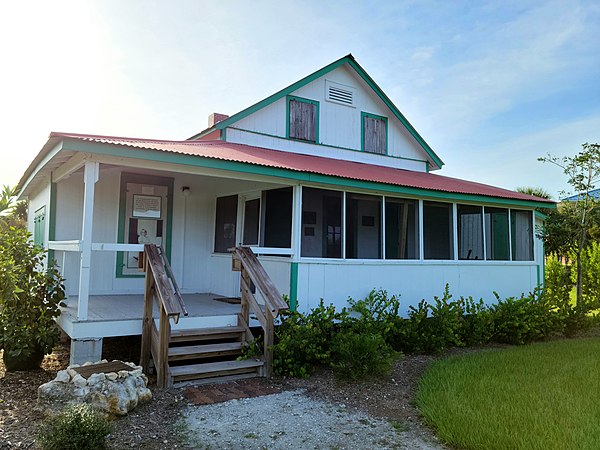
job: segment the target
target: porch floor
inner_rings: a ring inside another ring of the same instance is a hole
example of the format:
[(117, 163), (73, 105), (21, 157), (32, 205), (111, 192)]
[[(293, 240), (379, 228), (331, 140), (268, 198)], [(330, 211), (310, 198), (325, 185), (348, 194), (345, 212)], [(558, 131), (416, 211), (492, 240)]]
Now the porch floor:
[[(93, 295), (89, 297), (87, 322), (102, 321), (141, 320), (143, 316), (144, 300), (143, 294), (133, 294), (131, 295)], [(183, 300), (190, 317), (234, 315), (240, 312), (240, 305), (215, 300), (224, 297), (211, 293), (195, 293), (191, 294), (182, 294)], [(70, 296), (65, 302), (67, 306), (61, 308), (61, 314), (63, 318), (71, 322), (77, 322), (77, 310), (78, 296)], [(155, 306), (155, 318), (157, 313)]]
[[(57, 319), (58, 324), (68, 336), (74, 339), (97, 338), (119, 336), (140, 335), (142, 330), (142, 323), (144, 303), (143, 293), (130, 295), (90, 295), (88, 306), (88, 319), (84, 321), (77, 320), (77, 308), (78, 296), (71, 296), (65, 301), (66, 306), (61, 308), (61, 314)], [(172, 329), (218, 327), (233, 325), (237, 324), (237, 314), (242, 310), (240, 305), (214, 300), (223, 297), (212, 293), (196, 293), (192, 294), (183, 294), (183, 299), (189, 314), (187, 317), (181, 316), (178, 324), (171, 323)], [(159, 317), (158, 310), (155, 305), (154, 318)]]

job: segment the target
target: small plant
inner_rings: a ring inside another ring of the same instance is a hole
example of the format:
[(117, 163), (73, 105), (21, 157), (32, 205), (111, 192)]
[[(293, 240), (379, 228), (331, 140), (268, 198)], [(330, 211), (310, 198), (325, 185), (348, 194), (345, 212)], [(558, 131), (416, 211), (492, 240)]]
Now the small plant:
[(393, 295), (391, 298), (385, 290), (372, 290), (365, 299), (357, 301), (351, 298), (348, 299), (351, 313), (343, 326), (348, 327), (357, 332), (379, 334), (389, 343), (392, 338), (397, 322), (399, 318), (398, 313), (400, 306), (400, 302), (399, 297)]
[(106, 448), (106, 436), (110, 433), (111, 429), (109, 423), (90, 406), (86, 404), (78, 404), (68, 408), (63, 412), (46, 420), (43, 424), (38, 435), (38, 442), (43, 450), (78, 450), (82, 449), (91, 450), (100, 450)]
[(494, 322), (492, 314), (482, 299), (476, 301), (471, 297), (465, 298), (461, 298), (463, 305), (465, 314), (461, 330), (461, 339), (465, 346), (480, 346), (489, 343), (492, 337)]
[(335, 335), (332, 345), (332, 366), (339, 378), (354, 380), (364, 378), (371, 375), (378, 376), (389, 375), (391, 371), (393, 361), (397, 355), (387, 343), (383, 337), (378, 334), (366, 333), (355, 334), (350, 332), (346, 332)]

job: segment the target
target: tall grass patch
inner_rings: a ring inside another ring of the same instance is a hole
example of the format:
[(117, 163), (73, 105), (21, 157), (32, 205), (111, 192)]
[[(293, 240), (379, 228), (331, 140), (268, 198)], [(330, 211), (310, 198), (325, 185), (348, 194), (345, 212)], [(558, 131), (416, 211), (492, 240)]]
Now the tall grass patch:
[(445, 442), (458, 448), (477, 449), (600, 449), (600, 382), (598, 376), (600, 372), (600, 338), (557, 341), (501, 350), (492, 350), (464, 356), (453, 357), (434, 363), (421, 380), (416, 402), (424, 417), (437, 431), (439, 437)]

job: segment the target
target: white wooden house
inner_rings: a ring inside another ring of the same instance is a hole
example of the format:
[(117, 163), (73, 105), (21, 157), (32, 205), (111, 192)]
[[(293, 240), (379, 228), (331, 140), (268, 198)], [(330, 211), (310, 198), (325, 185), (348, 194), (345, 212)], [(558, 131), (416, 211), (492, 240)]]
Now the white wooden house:
[(185, 299), (193, 326), (223, 326), (233, 323), (238, 306), (213, 299), (239, 296), (239, 273), (231, 270), (230, 248), (240, 244), (251, 246), (279, 290), (289, 296), (291, 307), (307, 311), (322, 299), (343, 307), (348, 297), (361, 298), (376, 288), (400, 295), (404, 308), (441, 293), (447, 282), (453, 294), (492, 299), (494, 290), (504, 297), (529, 292), (543, 282), (543, 245), (535, 236), (535, 228), (544, 218), (534, 208), (553, 207), (553, 202), (502, 189), (434, 174), (444, 163), (351, 55), (345, 56), (233, 116), (211, 115), (208, 128), (183, 142), (54, 132), (19, 182), (20, 198), (29, 198), (29, 227), (36, 241), (45, 245), (63, 270), (69, 299), (58, 323), (72, 339), (72, 361), (99, 357), (102, 337), (140, 334), (144, 278), (137, 265), (144, 243), (151, 242), (163, 246)]

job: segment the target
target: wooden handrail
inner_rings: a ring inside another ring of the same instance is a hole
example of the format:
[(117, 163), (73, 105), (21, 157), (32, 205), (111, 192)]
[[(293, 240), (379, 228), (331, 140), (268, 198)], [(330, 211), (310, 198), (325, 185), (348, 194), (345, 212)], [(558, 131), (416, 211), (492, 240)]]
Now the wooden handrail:
[[(229, 250), (233, 253), (233, 269), (241, 272), (240, 288), (241, 296), (241, 312), (239, 316), (239, 323), (247, 328), (250, 310), (254, 313), (264, 331), (264, 373), (266, 377), (271, 377), (272, 373), (274, 334), (274, 320), (282, 310), (287, 310), (288, 306), (250, 247), (237, 247)], [(265, 302), (265, 310), (262, 309), (253, 292), (254, 286)]]
[[(142, 328), (141, 356), (140, 363), (144, 372), (148, 373), (150, 358), (152, 356), (157, 373), (157, 386), (163, 388), (169, 385), (168, 362), (168, 351), (171, 325), (170, 319), (177, 323), (181, 314), (188, 315), (187, 311), (167, 260), (162, 255), (156, 245), (147, 243), (144, 247), (144, 265), (146, 277), (144, 300), (144, 310)], [(159, 327), (157, 331), (153, 313), (155, 303), (159, 311)], [(167, 273), (172, 278), (170, 283)]]

